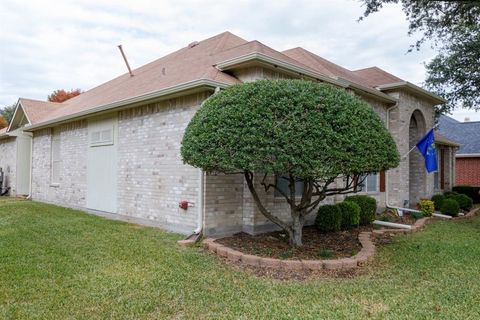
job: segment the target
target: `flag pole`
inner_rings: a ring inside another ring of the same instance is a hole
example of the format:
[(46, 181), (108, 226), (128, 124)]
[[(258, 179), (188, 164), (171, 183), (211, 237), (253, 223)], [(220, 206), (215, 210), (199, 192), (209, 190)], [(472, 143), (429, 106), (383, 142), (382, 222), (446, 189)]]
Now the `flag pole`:
[(401, 157), (401, 159), (405, 159), (416, 147), (416, 145), (414, 145), (406, 154)]

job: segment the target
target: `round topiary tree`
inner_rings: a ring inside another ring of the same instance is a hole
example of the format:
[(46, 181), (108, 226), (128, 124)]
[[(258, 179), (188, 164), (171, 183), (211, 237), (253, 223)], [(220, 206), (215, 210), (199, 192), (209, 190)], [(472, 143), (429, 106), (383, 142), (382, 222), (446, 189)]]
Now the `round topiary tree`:
[[(340, 88), (305, 80), (262, 80), (254, 82), (231, 86), (209, 98), (191, 120), (184, 134), (181, 151), (184, 162), (209, 172), (234, 173), (243, 173), (248, 187), (259, 210), (264, 216), (283, 229), (289, 235), (290, 243), (295, 246), (302, 246), (302, 231), (306, 215), (313, 211), (323, 199), (331, 195), (356, 192), (365, 174), (396, 167), (399, 163), (399, 156), (395, 143), (380, 118), (369, 105), (354, 95)], [(259, 184), (267, 190), (273, 188), (284, 197), (290, 206), (291, 221), (284, 221), (267, 209), (260, 199), (257, 189)], [(273, 175), (283, 176), (288, 180), (289, 192), (282, 191), (277, 182), (272, 183), (266, 178)], [(300, 199), (296, 198), (296, 187), (297, 183), (303, 183), (303, 191)]]

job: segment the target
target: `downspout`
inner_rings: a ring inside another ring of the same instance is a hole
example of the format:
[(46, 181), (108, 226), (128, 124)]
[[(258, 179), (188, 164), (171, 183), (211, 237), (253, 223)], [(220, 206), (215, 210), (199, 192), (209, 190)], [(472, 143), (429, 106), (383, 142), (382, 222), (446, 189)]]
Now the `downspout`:
[[(385, 192), (385, 197), (386, 207), (395, 209), (398, 208), (389, 203), (389, 191), (388, 174), (389, 170), (386, 170), (385, 173), (385, 187), (386, 185)], [(391, 107), (386, 110), (386, 125), (387, 129), (389, 132), (390, 134), (390, 111), (393, 109), (398, 107), (398, 102), (393, 106)]]
[[(199, 169), (199, 186), (198, 190), (197, 223), (197, 228), (192, 232), (196, 235), (198, 235), (202, 232), (204, 223), (204, 190), (205, 178), (205, 174), (202, 169)], [(216, 87), (214, 92), (213, 95), (217, 94), (220, 90), (220, 87)]]
[(192, 232), (197, 235), (200, 234), (203, 228), (204, 214), (204, 204), (203, 206), (204, 200), (204, 181), (205, 181), (204, 177), (204, 173), (202, 169), (198, 169), (199, 175), (199, 181), (198, 196), (197, 217), (197, 228)]

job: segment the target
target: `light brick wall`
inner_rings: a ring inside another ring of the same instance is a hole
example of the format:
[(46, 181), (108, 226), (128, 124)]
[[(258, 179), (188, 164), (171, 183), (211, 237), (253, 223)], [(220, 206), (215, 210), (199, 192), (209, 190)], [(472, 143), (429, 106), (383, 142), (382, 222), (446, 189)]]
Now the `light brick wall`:
[(455, 185), (463, 185), (480, 186), (480, 156), (478, 157), (456, 157), (456, 178)]
[(10, 195), (16, 196), (16, 161), (17, 153), (16, 142), (16, 138), (12, 137), (0, 139), (0, 168), (2, 168), (4, 175), (4, 187), (11, 187)]
[[(206, 92), (182, 97), (130, 109), (119, 112), (118, 179), (118, 214), (153, 220), (157, 221), (168, 229), (185, 233), (190, 232), (196, 228), (199, 180), (199, 169), (183, 164), (180, 153), (181, 142), (186, 127), (201, 104), (209, 96)], [(183, 200), (189, 201), (191, 205), (188, 210), (179, 209), (179, 202)]]
[(59, 126), (60, 136), (60, 155), (61, 161), (59, 179), (58, 184), (52, 184), (51, 177), (51, 152), (52, 128), (34, 132), (33, 142), (32, 169), (32, 198), (35, 200), (48, 202), (73, 207), (83, 208), (86, 204), (86, 182), (87, 128), (86, 121), (79, 121)]
[[(419, 110), (423, 115), (426, 131), (433, 127), (434, 108), (432, 104), (426, 100), (421, 99), (403, 91), (393, 91), (388, 94), (398, 99), (398, 107), (394, 108), (390, 111), (390, 131), (397, 145), (398, 151), (402, 157), (410, 150), (410, 140), (409, 136), (410, 122), (412, 115), (415, 110)], [(404, 200), (409, 200), (410, 196), (409, 190), (410, 182), (410, 173), (409, 156), (402, 158), (399, 167), (388, 170), (388, 183), (387, 187), (389, 191), (389, 199), (391, 204), (398, 206), (403, 206)], [(427, 174), (424, 169), (424, 185), (417, 198), (430, 197), (433, 193), (433, 174)], [(411, 152), (419, 152), (415, 150)]]

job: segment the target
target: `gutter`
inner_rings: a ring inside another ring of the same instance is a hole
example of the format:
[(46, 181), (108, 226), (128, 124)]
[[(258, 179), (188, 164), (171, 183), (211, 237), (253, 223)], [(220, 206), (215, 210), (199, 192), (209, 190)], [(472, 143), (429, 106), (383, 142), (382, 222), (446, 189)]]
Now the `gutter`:
[(195, 89), (200, 87), (225, 88), (231, 84), (207, 79), (200, 79), (187, 82), (181, 84), (145, 94), (107, 104), (72, 114), (64, 116), (43, 122), (24, 128), (24, 131), (30, 132), (51, 126), (58, 123), (69, 121), (79, 118), (89, 116), (93, 114), (107, 111), (121, 107), (130, 107), (135, 104), (142, 103), (148, 100), (156, 99), (162, 97), (179, 93), (186, 90)]
[(225, 71), (243, 63), (249, 62), (253, 60), (257, 60), (291, 72), (305, 75), (309, 77), (314, 78), (321, 81), (330, 83), (344, 88), (348, 88), (348, 84), (343, 81), (330, 77), (324, 75), (303, 67), (271, 57), (262, 53), (255, 52), (227, 60), (226, 60), (217, 64), (216, 68), (221, 71)]
[(471, 158), (480, 157), (480, 153), (463, 154), (460, 154), (456, 153), (456, 158)]
[(271, 57), (262, 53), (255, 52), (223, 61), (217, 64), (216, 68), (221, 71), (225, 71), (234, 68), (235, 66), (255, 60), (272, 65), (276, 68), (280, 68), (286, 71), (297, 73), (300, 75), (304, 75), (314, 79), (332, 84), (344, 88), (350, 88), (367, 93), (376, 97), (383, 101), (391, 103), (396, 103), (397, 100), (380, 91), (356, 84), (348, 80), (342, 78), (326, 76), (313, 70), (306, 68)]
[(400, 82), (394, 83), (377, 86), (376, 88), (381, 91), (387, 90), (391, 90), (403, 88), (407, 88), (417, 93), (428, 97), (433, 100), (439, 104), (443, 104), (448, 102), (447, 100), (437, 95), (422, 88), (407, 81), (402, 81)]

